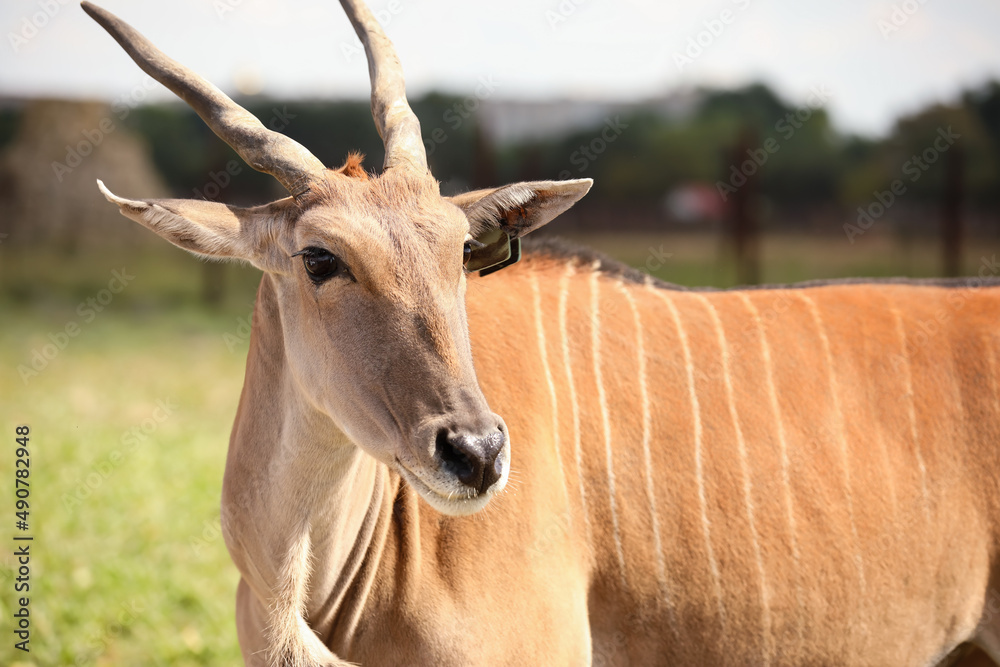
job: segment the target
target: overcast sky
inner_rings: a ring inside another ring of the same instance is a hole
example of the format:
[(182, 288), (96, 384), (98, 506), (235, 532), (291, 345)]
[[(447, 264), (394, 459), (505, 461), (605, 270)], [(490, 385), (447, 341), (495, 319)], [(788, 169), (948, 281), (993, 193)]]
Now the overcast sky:
[[(570, 96), (619, 100), (656, 96), (680, 85), (736, 85), (763, 79), (792, 103), (806, 103), (813, 89), (829, 91), (827, 105), (840, 129), (869, 134), (885, 133), (897, 117), (933, 101), (951, 100), (961, 88), (1000, 76), (1000, 2), (990, 0), (720, 0), (681, 2), (650, 0), (370, 0), (399, 51), (413, 97), (434, 89), (467, 94), (483, 79), (494, 82), (496, 97), (545, 99)], [(321, 0), (99, 0), (172, 56), (231, 93), (261, 89), (269, 96), (368, 97), (367, 71), (351, 29), (337, 1)], [(118, 47), (72, 0), (1, 0), (0, 95), (34, 95), (108, 98), (141, 96), (144, 76)], [(161, 88), (153, 97), (167, 98)]]

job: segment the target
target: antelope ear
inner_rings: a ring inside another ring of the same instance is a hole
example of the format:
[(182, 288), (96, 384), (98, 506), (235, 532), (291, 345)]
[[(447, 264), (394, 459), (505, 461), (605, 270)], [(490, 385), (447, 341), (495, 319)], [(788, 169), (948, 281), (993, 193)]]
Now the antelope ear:
[(290, 211), (285, 200), (264, 206), (249, 208), (234, 207), (219, 203), (206, 201), (177, 199), (131, 200), (116, 196), (106, 188), (102, 181), (98, 180), (98, 186), (107, 199), (118, 206), (122, 215), (139, 223), (173, 244), (200, 256), (221, 259), (239, 259), (244, 260), (263, 270), (276, 270), (286, 259), (274, 243), (282, 227), (290, 218)]
[(471, 225), (471, 235), (475, 238), (490, 229), (499, 227), (512, 238), (518, 238), (546, 224), (568, 209), (588, 192), (593, 183), (592, 179), (577, 179), (579, 180), (525, 182), (492, 189), (474, 191), (447, 198), (463, 210)]

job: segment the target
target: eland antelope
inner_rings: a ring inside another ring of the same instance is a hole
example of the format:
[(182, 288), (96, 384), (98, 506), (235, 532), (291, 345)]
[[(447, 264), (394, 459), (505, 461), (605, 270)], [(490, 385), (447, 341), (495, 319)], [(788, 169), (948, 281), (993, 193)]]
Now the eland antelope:
[(373, 117), (386, 149), (383, 173), (369, 176), (356, 155), (331, 170), (293, 140), (270, 130), (209, 83), (161, 53), (130, 26), (89, 2), (82, 6), (146, 72), (181, 97), (254, 168), (275, 176), (292, 196), (257, 208), (238, 208), (205, 201), (124, 199), (99, 186), (121, 212), (172, 243), (204, 257), (244, 259), (262, 270), (244, 387), (230, 442), (223, 487), (222, 520), (227, 547), (242, 577), (236, 593), (236, 619), (243, 658), (249, 665), (935, 665), (971, 642), (1000, 658), (1000, 291), (991, 280), (949, 284), (846, 282), (734, 291), (689, 291), (660, 283), (600, 257), (540, 243), (509, 269), (485, 276), (518, 258), (520, 239), (569, 208), (589, 190), (590, 180), (529, 182), (443, 198), (428, 168), (417, 119), (406, 101), (400, 64), (391, 44), (362, 0), (340, 0), (367, 52)]

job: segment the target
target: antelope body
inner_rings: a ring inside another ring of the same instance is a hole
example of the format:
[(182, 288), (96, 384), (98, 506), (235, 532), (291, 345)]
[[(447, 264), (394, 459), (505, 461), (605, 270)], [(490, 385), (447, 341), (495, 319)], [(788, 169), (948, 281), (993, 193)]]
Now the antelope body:
[[(357, 575), (310, 593), (306, 611), (314, 630), (337, 654), (359, 664), (858, 665), (933, 665), (970, 638), (992, 647), (999, 607), (995, 590), (999, 402), (997, 360), (1000, 336), (991, 322), (1000, 311), (1000, 289), (905, 285), (833, 285), (799, 289), (698, 293), (630, 282), (585, 262), (540, 252), (494, 276), (469, 282), (467, 307), (477, 371), (488, 403), (504, 416), (514, 440), (513, 490), (494, 499), (481, 518), (449, 519), (424, 505), (410, 486), (362, 455), (365, 485), (351, 490), (352, 499), (372, 514), (349, 547), (362, 555)], [(264, 279), (237, 433), (248, 421), (243, 414), (276, 383), (262, 360), (280, 358), (273, 291)], [(287, 482), (302, 487), (314, 480), (317, 498), (333, 494), (325, 472), (296, 469)], [(265, 451), (278, 433), (253, 424)], [(350, 588), (339, 610), (329, 608), (338, 588)], [(242, 625), (241, 637), (264, 638), (258, 629)], [(241, 604), (259, 605), (241, 585)], [(940, 327), (931, 338), (923, 333), (931, 322)]]
[(220, 92), (161, 54), (125, 23), (90, 4), (83, 4), (145, 70), (179, 94), (256, 168), (277, 176), (293, 197), (251, 210), (183, 200), (127, 200), (103, 191), (124, 213), (181, 247), (206, 256), (242, 258), (263, 269), (244, 388), (231, 439), (223, 489), (222, 518), (228, 549), (242, 576), (237, 593), (237, 623), (244, 660), (250, 665), (629, 665), (935, 665), (969, 641), (1000, 657), (1000, 597), (996, 593), (1000, 491), (999, 288), (977, 285), (853, 284), (721, 292), (684, 291), (645, 279), (604, 260), (540, 247), (519, 264), (489, 277), (466, 276), (461, 265), (495, 231), (516, 239), (554, 218), (586, 193), (590, 181), (536, 182), (442, 198), (429, 172), (392, 46), (362, 3), (342, 1), (369, 54), (373, 114), (386, 146), (385, 171), (374, 179), (354, 159), (330, 171), (298, 144), (264, 129)]

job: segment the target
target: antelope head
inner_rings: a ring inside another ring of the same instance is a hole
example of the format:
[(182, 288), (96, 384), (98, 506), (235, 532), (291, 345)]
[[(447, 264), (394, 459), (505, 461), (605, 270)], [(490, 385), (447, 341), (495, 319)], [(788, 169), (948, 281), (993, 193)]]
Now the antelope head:
[(478, 384), (471, 355), (465, 305), (467, 273), (504, 264), (521, 237), (567, 210), (589, 190), (591, 180), (529, 182), (443, 198), (428, 168), (418, 120), (407, 103), (401, 68), (395, 50), (368, 8), (359, 0), (340, 0), (367, 52), (373, 117), (386, 150), (383, 174), (369, 177), (354, 156), (340, 169), (329, 169), (296, 141), (270, 130), (215, 87), (165, 55), (129, 25), (99, 7), (83, 1), (82, 8), (116, 39), (138, 66), (179, 96), (254, 169), (273, 175), (292, 196), (260, 207), (242, 208), (198, 200), (135, 200), (118, 197), (98, 182), (103, 194), (127, 216), (174, 244), (202, 257), (244, 259), (264, 272), (274, 285), (289, 372), (309, 403), (327, 416), (352, 444), (398, 472), (429, 503), (444, 514), (461, 515), (479, 511), (505, 485), (510, 469), (510, 439), (504, 420), (490, 410)]

